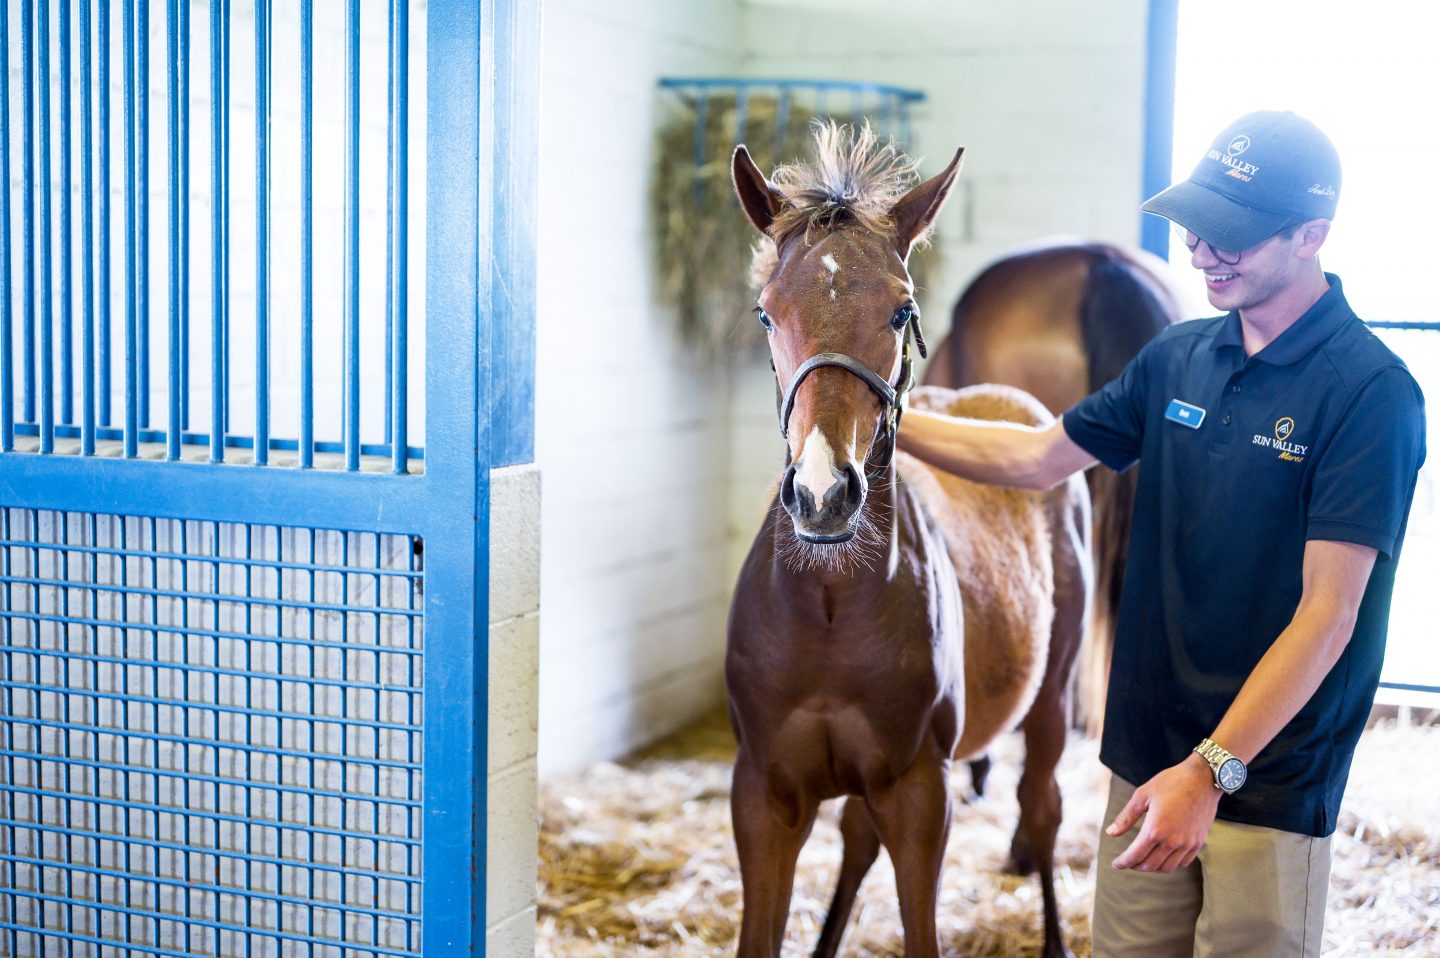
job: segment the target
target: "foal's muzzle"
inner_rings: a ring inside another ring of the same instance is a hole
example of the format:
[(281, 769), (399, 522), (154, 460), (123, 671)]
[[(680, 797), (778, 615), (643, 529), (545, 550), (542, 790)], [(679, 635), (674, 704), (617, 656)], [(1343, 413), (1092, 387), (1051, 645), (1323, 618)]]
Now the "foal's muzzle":
[(836, 481), (824, 494), (822, 502), (816, 502), (812, 491), (796, 483), (796, 467), (793, 463), (785, 471), (780, 490), (781, 504), (791, 518), (798, 538), (811, 544), (830, 544), (846, 542), (855, 535), (868, 486), (854, 463), (848, 462), (837, 468), (831, 466), (831, 472)]

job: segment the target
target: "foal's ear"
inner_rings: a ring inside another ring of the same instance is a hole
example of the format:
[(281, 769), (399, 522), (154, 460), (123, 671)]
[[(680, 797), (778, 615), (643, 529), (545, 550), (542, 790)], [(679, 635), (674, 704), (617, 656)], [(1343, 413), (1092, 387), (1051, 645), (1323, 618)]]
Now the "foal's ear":
[(783, 204), (783, 198), (777, 189), (769, 183), (754, 162), (744, 144), (737, 146), (732, 157), (732, 181), (740, 203), (750, 221), (762, 233), (766, 233)]
[(947, 167), (939, 174), (915, 187), (899, 200), (891, 210), (891, 216), (896, 225), (896, 242), (901, 258), (907, 258), (915, 241), (925, 235), (947, 199), (961, 166), (964, 148), (960, 147)]

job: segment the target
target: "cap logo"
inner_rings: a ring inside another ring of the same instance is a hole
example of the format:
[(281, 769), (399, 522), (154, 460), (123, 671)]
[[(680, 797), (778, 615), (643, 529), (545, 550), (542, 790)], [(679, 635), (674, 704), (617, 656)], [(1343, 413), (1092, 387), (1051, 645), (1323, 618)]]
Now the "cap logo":
[(1206, 157), (1227, 167), (1225, 175), (1248, 183), (1259, 170), (1258, 165), (1238, 159), (1238, 156), (1248, 150), (1251, 145), (1251, 138), (1247, 135), (1241, 134), (1231, 139), (1224, 153), (1213, 147), (1207, 151)]
[(1322, 187), (1319, 183), (1317, 183), (1308, 188), (1307, 192), (1318, 196), (1327, 197), (1334, 197), (1336, 192), (1333, 186), (1326, 186)]

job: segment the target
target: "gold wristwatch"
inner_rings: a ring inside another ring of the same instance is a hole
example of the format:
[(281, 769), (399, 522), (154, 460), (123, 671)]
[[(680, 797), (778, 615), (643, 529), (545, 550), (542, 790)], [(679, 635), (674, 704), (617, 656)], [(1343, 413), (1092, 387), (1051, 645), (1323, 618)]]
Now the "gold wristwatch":
[(1194, 749), (1210, 766), (1214, 777), (1214, 786), (1227, 794), (1232, 794), (1244, 784), (1248, 773), (1245, 763), (1208, 737), (1202, 740)]

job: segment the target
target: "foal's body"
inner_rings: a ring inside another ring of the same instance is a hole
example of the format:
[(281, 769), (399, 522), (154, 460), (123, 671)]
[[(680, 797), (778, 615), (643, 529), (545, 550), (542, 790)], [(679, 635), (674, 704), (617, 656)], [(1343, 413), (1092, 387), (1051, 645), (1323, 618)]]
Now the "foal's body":
[[(980, 271), (954, 305), (950, 331), (937, 345), (923, 379), (928, 384), (957, 388), (980, 383), (1007, 384), (1031, 393), (1057, 416), (1117, 376), (1146, 343), (1171, 323), (1205, 312), (1172, 277), (1162, 260), (1142, 250), (1098, 241), (1052, 239), (1010, 252)], [(1138, 469), (1119, 474), (1099, 468), (1087, 474), (1093, 505), (1096, 583), (1092, 608), (1099, 643), (1082, 684), (1082, 707), (1092, 728), (1098, 730), (1108, 675), (1108, 647), (1124, 569)]]
[[(926, 351), (906, 259), (943, 204), (959, 169), (960, 153), (941, 174), (912, 188), (910, 163), (864, 129), (857, 134), (830, 125), (817, 131), (817, 164), (778, 170), (779, 187), (765, 178), (741, 146), (732, 161), (737, 194), (750, 221), (764, 234), (755, 270), (763, 282), (755, 311), (769, 338), (787, 459), (776, 504), (744, 565), (732, 604), (726, 672), (738, 752), (731, 802), (745, 894), (739, 952), (742, 958), (779, 958), (797, 856), (823, 799), (849, 795), (842, 821), (845, 848), (839, 883), (816, 954), (834, 956), (860, 882), (883, 844), (894, 861), (908, 958), (937, 957), (936, 892), (950, 819), (947, 776), (952, 759), (976, 754), (996, 735), (1023, 720), (1027, 746), (1014, 857), (1039, 869), (1044, 900), (1045, 958), (1064, 956), (1051, 870), (1061, 804), (1053, 773), (1065, 741), (1068, 681), (1080, 638), (1088, 593), (1088, 498), (1078, 479), (1042, 494), (973, 485), (894, 454), (894, 440), (912, 377), (911, 345)], [(917, 390), (910, 402), (955, 415), (1039, 424), (1050, 420), (1042, 405), (1015, 389)]]
[[(1088, 497), (1079, 478), (1044, 494), (966, 483), (899, 453), (892, 468), (870, 488), (882, 551), (869, 567), (844, 571), (794, 570), (783, 560), (795, 537), (782, 510), (773, 508), (740, 573), (745, 601), (732, 608), (726, 675), (739, 751), (733, 788), (745, 893), (741, 956), (778, 954), (797, 855), (824, 799), (853, 795), (844, 815), (845, 859), (836, 898), (816, 955), (834, 955), (860, 880), (883, 844), (893, 857), (909, 957), (935, 954), (935, 901), (950, 812), (946, 781), (952, 758), (970, 758), (1024, 717), (1028, 753), (1021, 789), (1021, 833), (1041, 871), (1047, 926), (1054, 920), (1055, 955), (1062, 954), (1050, 871), (1061, 806), (1053, 775), (1065, 737), (1066, 689), (1081, 635), (1088, 587)], [(978, 387), (961, 391), (926, 388), (912, 394), (912, 405), (956, 415), (1042, 423), (1050, 418), (1034, 399), (1004, 387)]]

